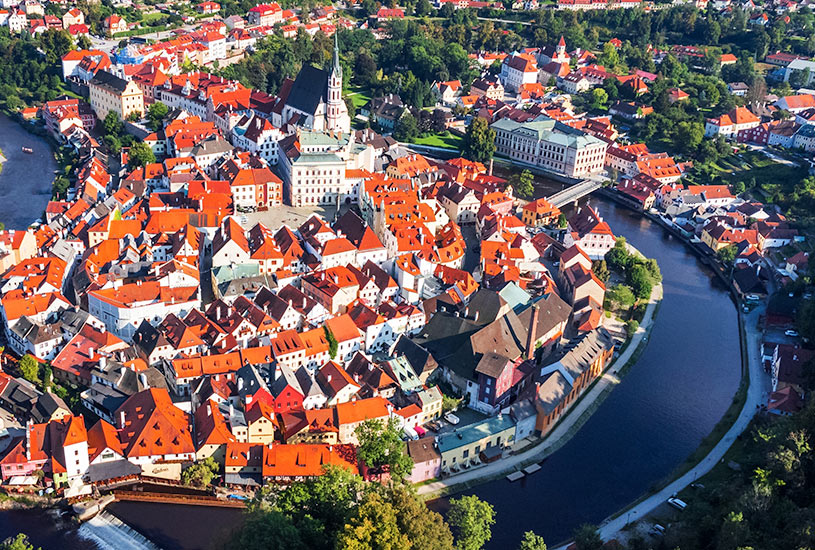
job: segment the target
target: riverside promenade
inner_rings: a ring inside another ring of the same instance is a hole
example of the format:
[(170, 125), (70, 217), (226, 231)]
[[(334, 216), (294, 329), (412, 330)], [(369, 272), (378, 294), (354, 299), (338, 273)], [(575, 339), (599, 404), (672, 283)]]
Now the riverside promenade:
[(530, 448), (516, 454), (507, 456), (497, 461), (461, 473), (456, 475), (420, 486), (417, 490), (418, 494), (428, 499), (462, 490), (479, 483), (517, 471), (530, 463), (539, 462), (561, 448), (579, 429), (597, 408), (607, 394), (620, 382), (619, 373), (629, 362), (641, 346), (647, 344), (647, 335), (653, 324), (656, 311), (663, 294), (663, 287), (661, 283), (653, 288), (642, 322), (624, 350), (608, 368), (564, 415), (546, 437)]
[[(769, 378), (763, 370), (761, 360), (761, 350), (762, 331), (757, 328), (759, 318), (765, 310), (764, 305), (754, 310), (749, 314), (740, 316), (740, 321), (743, 325), (745, 336), (748, 374), (745, 381), (748, 385), (746, 400), (738, 417), (730, 428), (708, 454), (692, 468), (660, 490), (603, 522), (598, 529), (603, 540), (612, 540), (626, 526), (629, 520), (636, 521), (645, 517), (672, 496), (681, 491), (712, 470), (723, 458), (735, 441), (749, 425), (762, 403), (766, 403), (770, 388)], [(565, 550), (569, 544), (564, 544), (554, 550)]]

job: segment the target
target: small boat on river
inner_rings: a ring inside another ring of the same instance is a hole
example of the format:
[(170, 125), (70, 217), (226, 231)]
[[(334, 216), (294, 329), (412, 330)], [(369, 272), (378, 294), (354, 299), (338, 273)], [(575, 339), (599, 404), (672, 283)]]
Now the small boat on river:
[(32, 153), (34, 152), (32, 148), (23, 146), (21, 149), (22, 149), (22, 152), (30, 154), (34, 154)]

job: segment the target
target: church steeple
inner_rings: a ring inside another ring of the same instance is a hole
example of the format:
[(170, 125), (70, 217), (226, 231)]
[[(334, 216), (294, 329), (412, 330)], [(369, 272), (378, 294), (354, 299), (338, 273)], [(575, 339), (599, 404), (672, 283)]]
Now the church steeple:
[(342, 86), (343, 82), (342, 73), (342, 68), (340, 64), (337, 34), (335, 32), (334, 36), (335, 42), (334, 46), (333, 65), (328, 79), (327, 88), (326, 115), (326, 128), (329, 130), (336, 130), (346, 132), (350, 131), (350, 120), (348, 117), (347, 108), (342, 98)]
[(339, 52), (337, 35), (336, 31), (334, 34), (335, 42), (334, 46), (333, 59), (332, 76), (335, 76), (341, 80), (342, 78), (342, 69), (339, 60)]

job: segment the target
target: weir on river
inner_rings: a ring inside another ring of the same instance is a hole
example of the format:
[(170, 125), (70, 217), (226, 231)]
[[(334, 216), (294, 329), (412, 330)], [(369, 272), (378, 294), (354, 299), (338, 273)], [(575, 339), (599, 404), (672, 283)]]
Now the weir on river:
[(106, 512), (102, 511), (82, 525), (78, 531), (79, 536), (95, 543), (100, 550), (160, 550), (160, 548), (133, 529), (114, 516)]

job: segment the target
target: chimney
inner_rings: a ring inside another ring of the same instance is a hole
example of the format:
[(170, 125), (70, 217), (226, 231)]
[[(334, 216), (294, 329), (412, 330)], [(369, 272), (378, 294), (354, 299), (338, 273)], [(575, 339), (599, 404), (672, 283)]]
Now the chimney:
[(206, 412), (207, 416), (211, 416), (211, 406), (209, 402), (208, 401), (206, 408)]
[(537, 304), (532, 307), (532, 317), (529, 329), (526, 348), (526, 359), (530, 360), (534, 359), (536, 335), (538, 322), (538, 314), (539, 308)]
[(139, 376), (139, 381), (142, 387), (141, 389), (146, 389), (150, 386), (148, 386), (148, 382), (146, 374), (143, 372), (138, 374), (138, 378)]
[(120, 414), (120, 429), (122, 429), (122, 431), (125, 427), (125, 411), (121, 411)]
[(99, 359), (99, 366), (100, 370), (104, 370), (106, 366), (106, 357), (104, 356), (100, 356)]
[(488, 175), (491, 176), (493, 175), (493, 165), (494, 161), (491, 157), (489, 165), (489, 170)]
[(94, 358), (94, 349), (92, 346), (90, 349), (89, 347), (88, 353), (89, 359), (93, 360)]

